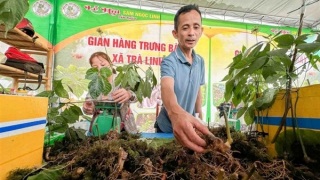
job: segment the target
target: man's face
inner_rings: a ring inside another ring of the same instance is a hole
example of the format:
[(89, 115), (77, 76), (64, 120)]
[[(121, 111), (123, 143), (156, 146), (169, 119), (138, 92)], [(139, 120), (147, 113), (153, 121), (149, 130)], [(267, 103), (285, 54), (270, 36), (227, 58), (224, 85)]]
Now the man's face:
[(180, 15), (178, 21), (178, 29), (172, 31), (173, 35), (178, 41), (182, 49), (187, 50), (192, 49), (197, 43), (202, 34), (203, 30), (202, 26), (201, 25), (201, 19), (200, 15), (195, 9), (191, 11)]

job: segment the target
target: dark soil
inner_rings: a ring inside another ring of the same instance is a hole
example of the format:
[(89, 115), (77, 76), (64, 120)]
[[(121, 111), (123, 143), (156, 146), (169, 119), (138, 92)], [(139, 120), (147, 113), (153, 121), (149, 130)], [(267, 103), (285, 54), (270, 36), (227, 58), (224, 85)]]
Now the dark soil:
[[(290, 180), (309, 179), (319, 179), (305, 166), (294, 167), (289, 161), (272, 159), (267, 156), (266, 149), (260, 142), (251, 138), (249, 141), (243, 133), (233, 131), (232, 136), (234, 140), (230, 150), (224, 153), (224, 143), (219, 147), (209, 139), (204, 137), (209, 144), (205, 153), (196, 153), (186, 148), (182, 147), (174, 140), (159, 147), (155, 148), (149, 144), (150, 140), (143, 140), (139, 139), (140, 135), (130, 135), (125, 132), (119, 134), (115, 132), (110, 132), (100, 138), (96, 137), (90, 137), (80, 142), (75, 143), (71, 143), (65, 139), (62, 141), (58, 142), (44, 153), (44, 158), (51, 163), (45, 168), (51, 168), (49, 166), (64, 165), (63, 172), (60, 178), (61, 180), (74, 179), (97, 180), (118, 179), (139, 180), (145, 179), (156, 180), (173, 179), (198, 180), (204, 179), (233, 180), (248, 179), (252, 180), (267, 179), (286, 179)], [(225, 142), (226, 137), (225, 128), (212, 131)]]

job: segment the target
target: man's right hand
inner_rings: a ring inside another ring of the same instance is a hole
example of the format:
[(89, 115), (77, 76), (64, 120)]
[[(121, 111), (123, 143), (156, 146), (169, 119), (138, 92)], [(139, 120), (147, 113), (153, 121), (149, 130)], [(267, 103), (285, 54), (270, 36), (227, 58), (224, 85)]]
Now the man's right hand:
[(83, 104), (83, 109), (85, 114), (92, 115), (94, 111), (95, 106), (94, 105), (92, 101), (85, 101)]
[(205, 135), (209, 134), (210, 133), (207, 127), (200, 122), (194, 117), (190, 114), (184, 111), (180, 112), (182, 113), (175, 113), (171, 115), (170, 116), (171, 121), (173, 129), (173, 132), (175, 137), (180, 144), (193, 150), (197, 152), (203, 152), (204, 150), (203, 146), (204, 147), (207, 145), (205, 141), (201, 138), (199, 136), (195, 131), (194, 128), (196, 129)]

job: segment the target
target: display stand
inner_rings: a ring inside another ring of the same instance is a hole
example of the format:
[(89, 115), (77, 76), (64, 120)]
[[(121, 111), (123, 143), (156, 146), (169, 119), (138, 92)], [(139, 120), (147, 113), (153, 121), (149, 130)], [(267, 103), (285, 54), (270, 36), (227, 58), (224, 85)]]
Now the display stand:
[[(32, 38), (18, 29), (14, 28), (8, 31), (5, 38), (5, 26), (0, 24), (0, 41), (1, 41), (11, 46), (18, 48), (22, 52), (29, 54), (43, 55), (47, 57), (46, 67), (45, 68), (46, 72), (45, 76), (43, 76), (42, 80), (42, 84), (45, 84), (45, 90), (51, 90), (52, 70), (52, 61), (53, 51), (51, 45), (45, 45), (40, 41), (44, 41), (39, 38)], [(13, 79), (13, 88), (18, 90), (18, 83), (38, 83), (38, 74), (27, 73), (26, 80), (25, 78), (25, 74), (23, 70), (0, 64), (0, 75), (14, 78)]]

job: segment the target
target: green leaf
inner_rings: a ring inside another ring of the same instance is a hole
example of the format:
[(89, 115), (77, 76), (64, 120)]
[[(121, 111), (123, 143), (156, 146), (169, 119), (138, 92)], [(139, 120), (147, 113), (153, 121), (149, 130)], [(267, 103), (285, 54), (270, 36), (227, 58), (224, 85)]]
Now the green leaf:
[(286, 71), (286, 67), (281, 63), (283, 61), (279, 58), (281, 57), (279, 57), (273, 56), (275, 57), (271, 57), (272, 61), (268, 61), (267, 66), (268, 66), (274, 70), (275, 71), (285, 72)]
[(82, 129), (74, 129), (74, 130), (76, 133), (78, 137), (78, 139), (82, 139), (82, 140), (86, 139), (86, 130)]
[(121, 87), (127, 87), (128, 83), (128, 81), (127, 77), (128, 73), (126, 73), (125, 76), (126, 77), (122, 79), (121, 83)]
[(263, 51), (259, 52), (258, 55), (260, 57), (266, 56), (268, 54), (266, 53), (270, 51), (270, 43), (266, 43), (265, 47), (264, 47)]
[(296, 80), (298, 77), (298, 75), (294, 73), (291, 73), (289, 74), (292, 79), (292, 80)]
[(55, 123), (58, 124), (67, 124), (67, 119), (63, 118), (65, 117), (60, 116), (56, 116), (54, 120)]
[(233, 80), (238, 81), (243, 78), (246, 78), (246, 76), (243, 76), (247, 73), (248, 69), (247, 71), (248, 68), (244, 68), (246, 69), (243, 69), (232, 78)]
[(120, 74), (123, 70), (123, 67), (122, 66), (118, 66), (116, 69), (116, 71), (120, 72)]
[(48, 91), (44, 91), (36, 95), (36, 97), (49, 97), (54, 95), (54, 91), (50, 90)]
[(77, 68), (78, 70), (77, 66), (76, 66), (72, 64), (70, 64), (68, 68), (68, 72), (72, 74), (77, 72)]
[(256, 99), (254, 104), (256, 108), (261, 107), (264, 103), (264, 99), (262, 95), (261, 97), (259, 97)]
[(230, 67), (234, 64), (239, 63), (237, 62), (241, 61), (242, 57), (242, 53), (239, 54), (234, 57), (233, 58), (233, 62), (232, 63), (227, 66)]
[(279, 92), (278, 91), (277, 89), (266, 89), (263, 93), (263, 95), (261, 97), (257, 98), (254, 105), (255, 105), (255, 108), (258, 108), (266, 104), (268, 104), (273, 101), (273, 99), (277, 96), (275, 95)]
[(57, 166), (51, 167), (51, 168), (47, 170), (43, 170), (41, 171), (35, 175), (28, 177), (28, 180), (55, 180), (61, 178), (62, 174), (63, 174), (63, 170), (65, 165), (59, 165)]
[(278, 32), (272, 37), (275, 38), (281, 34), (281, 31)]
[(232, 76), (228, 74), (220, 81), (225, 81), (229, 80)]
[[(67, 74), (62, 77), (62, 82), (64, 86), (64, 87), (67, 91), (68, 89), (78, 98), (82, 96), (85, 91), (89, 91), (88, 90), (87, 86), (90, 81), (91, 80), (85, 79), (81, 76), (82, 77), (79, 77), (81, 74), (77, 72), (76, 74), (71, 75)], [(83, 72), (82, 74), (84, 74)]]
[(143, 99), (143, 95), (144, 81), (142, 81), (144, 80), (140, 81), (138, 89), (136, 92), (136, 95), (139, 102), (141, 103)]
[(239, 105), (241, 101), (241, 97), (240, 94), (237, 94), (233, 96), (232, 101), (235, 106)]
[(277, 81), (282, 75), (280, 74), (275, 74), (271, 76), (269, 76), (265, 79), (265, 83), (270, 83), (271, 84)]
[(67, 86), (70, 92), (74, 93), (73, 89), (67, 84)]
[(306, 43), (297, 45), (297, 49), (299, 49), (299, 50), (308, 54), (312, 53), (313, 52), (318, 51), (320, 48), (320, 42), (316, 42), (318, 43)]
[[(128, 71), (130, 77), (128, 79), (128, 83), (132, 89), (133, 88), (134, 88), (137, 83), (140, 82), (139, 74), (138, 74), (136, 70), (132, 69), (130, 69), (129, 72)], [(145, 81), (149, 81), (152, 80), (152, 75), (153, 75), (152, 71), (148, 73), (148, 69), (146, 73), (149, 74), (150, 77), (145, 77), (148, 79)]]
[(304, 40), (308, 40), (307, 39), (309, 35), (310, 34), (304, 34), (299, 36), (298, 36), (294, 42), (294, 43), (298, 45), (298, 44), (302, 44), (307, 42)]
[(67, 69), (62, 66), (59, 65), (58, 64), (54, 70), (54, 75), (56, 76), (60, 76), (66, 73), (67, 71)]
[(57, 102), (59, 98), (60, 97), (50, 97), (49, 99), (49, 103), (57, 103)]
[(272, 76), (277, 73), (272, 69), (273, 68), (266, 66), (268, 67), (263, 67), (263, 69), (262, 74), (264, 79), (266, 79), (270, 76)]
[(245, 52), (246, 50), (246, 46), (243, 45), (242, 48), (242, 52)]
[(68, 92), (65, 90), (62, 84), (62, 80), (54, 80), (53, 83), (53, 89), (56, 95), (63, 98), (69, 98)]
[(70, 106), (70, 107), (66, 109), (62, 112), (60, 116), (61, 116), (65, 119), (67, 123), (74, 123), (79, 120), (79, 116), (82, 115), (83, 115), (81, 109), (77, 106)]
[(288, 50), (287, 48), (282, 48), (284, 49), (278, 49), (267, 52), (268, 55), (273, 56), (283, 57), (288, 56), (286, 54)]
[(121, 82), (124, 76), (124, 73), (123, 75), (122, 70), (117, 76), (115, 79), (115, 86), (117, 87)]
[(228, 74), (232, 76), (232, 74), (234, 74), (235, 69), (231, 67), (230, 66), (228, 73)]
[(318, 67), (316, 63), (317, 62), (319, 61), (319, 56), (317, 55), (310, 55), (309, 61), (310, 59), (310, 65), (311, 63), (312, 67), (319, 71)]
[(241, 52), (243, 53), (243, 57), (241, 58), (246, 58), (249, 54), (250, 52), (251, 54), (251, 50), (262, 44), (264, 42), (259, 42), (255, 44), (245, 51)]
[(108, 80), (104, 78), (100, 78), (102, 79), (98, 78), (101, 79), (97, 82), (102, 83), (102, 85), (98, 87), (100, 87), (103, 88), (98, 90), (100, 90), (102, 94), (107, 95), (111, 92), (112, 88), (112, 86)]
[(48, 127), (50, 132), (53, 132), (64, 133), (68, 127), (68, 124), (54, 124), (49, 126)]
[(152, 90), (151, 87), (151, 85), (148, 81), (144, 83), (143, 90), (143, 96), (146, 97), (150, 98)]
[(245, 121), (247, 125), (249, 125), (253, 124), (254, 120), (254, 113), (255, 111), (253, 105), (251, 105), (247, 110), (245, 113), (244, 118)]
[(263, 45), (264, 44), (259, 44), (259, 45), (255, 47), (252, 51), (252, 52), (249, 53), (248, 57), (253, 57), (257, 56), (257, 55), (260, 51)]
[(65, 132), (65, 137), (67, 138), (72, 142), (76, 141), (78, 138), (77, 134), (74, 130), (74, 128), (67, 128)]
[(260, 111), (261, 111), (271, 107), (274, 103), (276, 98), (276, 96), (274, 96), (273, 100), (271, 102), (263, 104), (262, 106), (257, 109)]
[(48, 121), (52, 120), (56, 119), (55, 118), (59, 113), (59, 111), (60, 107), (56, 107), (58, 108), (49, 108), (47, 114), (47, 119)]
[(278, 58), (280, 59), (280, 60), (283, 64), (283, 66), (284, 64), (286, 68), (289, 68), (290, 67), (292, 62), (291, 63), (291, 59), (287, 56), (283, 57)]
[(152, 69), (148, 68), (146, 72), (146, 81), (150, 81), (151, 80), (153, 76), (153, 72)]
[(100, 75), (104, 78), (106, 79), (112, 75), (112, 70), (111, 72), (110, 68), (106, 67), (104, 67), (100, 69)]
[(231, 98), (234, 86), (234, 80), (229, 80), (231, 81), (227, 81), (225, 86), (226, 88), (224, 95), (225, 101), (227, 101), (227, 103), (230, 99)]
[(243, 102), (247, 102), (247, 99), (248, 101), (250, 94), (249, 96), (250, 88), (247, 86), (245, 86), (242, 90), (242, 100)]
[(289, 34), (283, 34), (285, 35), (281, 35), (275, 38), (274, 41), (276, 41), (278, 43), (278, 47), (283, 48), (289, 48), (293, 45), (294, 41), (294, 39), (293, 35)]
[(85, 78), (91, 80), (97, 79), (97, 77), (99, 74), (99, 70), (96, 68), (91, 68), (87, 70), (86, 73)]
[(242, 107), (238, 110), (236, 119), (240, 118), (247, 110), (248, 108), (247, 104), (246, 106)]
[(153, 72), (153, 86), (154, 88), (157, 84), (157, 79), (155, 75), (154, 74)]
[(97, 78), (92, 80), (92, 81), (89, 82), (88, 87), (90, 95), (93, 99), (95, 99), (100, 96), (101, 93), (106, 92), (108, 91), (106, 91), (108, 87), (104, 87), (107, 86), (105, 85), (109, 83), (109, 93), (111, 90), (111, 86), (109, 82), (105, 79), (100, 76), (97, 76)]
[(129, 65), (123, 65), (122, 68), (122, 72), (123, 72), (127, 71), (127, 67), (128, 69)]
[(7, 31), (15, 27), (23, 18), (28, 11), (29, 9), (29, 1), (25, 0), (20, 1), (12, 0), (1, 0), (0, 3), (0, 24), (5, 24), (5, 37), (7, 32)]
[(258, 70), (267, 62), (268, 58), (267, 56), (262, 56), (264, 57), (261, 57), (252, 62), (247, 69), (247, 73), (250, 74), (251, 74)]
[(81, 117), (86, 120), (91, 122), (92, 119), (93, 118), (86, 115), (82, 115)]
[(245, 58), (240, 61), (232, 66), (232, 68), (237, 69), (241, 69), (245, 67), (253, 61), (257, 59), (257, 57), (251, 56), (246, 58)]

